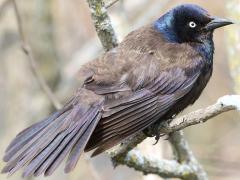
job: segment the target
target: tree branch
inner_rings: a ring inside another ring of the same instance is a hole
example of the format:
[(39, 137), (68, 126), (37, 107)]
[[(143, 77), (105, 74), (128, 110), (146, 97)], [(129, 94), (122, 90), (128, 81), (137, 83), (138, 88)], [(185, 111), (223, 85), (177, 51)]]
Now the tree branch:
[(171, 143), (175, 156), (176, 160), (181, 164), (187, 164), (191, 167), (192, 173), (186, 174), (185, 175), (182, 179), (186, 179), (193, 180), (191, 179), (202, 180), (207, 180), (208, 178), (206, 173), (193, 154), (193, 153), (183, 135), (183, 131), (175, 131), (177, 132), (172, 132), (169, 136), (169, 142)]
[(108, 2), (105, 7), (108, 9), (109, 8), (119, 1), (120, 0), (113, 0), (109, 2)]
[(9, 7), (10, 3), (11, 5), (11, 0), (7, 0), (3, 1), (0, 5), (0, 19), (2, 15), (6, 8)]
[(218, 99), (217, 103), (206, 108), (200, 109), (196, 111), (192, 112), (188, 114), (172, 120), (170, 120), (162, 124), (160, 128), (160, 131), (165, 133), (169, 133), (183, 129), (189, 126), (190, 126), (206, 122), (208, 120), (218, 115), (227, 111), (240, 109), (239, 105), (240, 101), (240, 95), (227, 95)]
[(120, 145), (109, 151), (109, 153), (112, 159), (114, 166), (121, 165), (125, 165), (136, 170), (144, 173), (145, 174), (155, 174), (160, 176), (164, 178), (178, 178), (186, 180), (208, 180), (207, 175), (198, 162), (189, 147), (187, 142), (184, 138), (182, 132), (174, 132), (169, 135), (169, 140), (173, 147), (174, 153), (175, 151), (176, 160), (169, 160), (159, 159), (149, 156), (144, 156), (137, 150), (130, 150), (138, 144), (144, 140), (147, 137), (141, 132), (132, 138), (127, 140)]
[(111, 21), (106, 9), (105, 4), (103, 0), (87, 0), (89, 7), (91, 11), (92, 19), (94, 23), (95, 28), (99, 38), (105, 50), (106, 51), (107, 51), (117, 46), (118, 42), (116, 37), (115, 32), (111, 24)]
[(126, 154), (126, 156), (122, 156), (118, 158), (118, 164), (126, 165), (127, 166), (135, 169), (135, 170), (143, 172), (145, 174), (155, 174), (160, 176), (164, 178), (180, 178), (185, 179), (185, 176), (189, 176), (193, 177), (194, 176), (194, 172), (192, 168), (187, 164), (181, 164), (174, 160), (171, 160), (157, 159), (148, 155), (149, 156), (143, 156), (140, 151), (134, 149)]
[(14, 8), (14, 10), (17, 22), (17, 25), (21, 41), (21, 45), (24, 53), (25, 53), (28, 58), (31, 68), (32, 71), (44, 93), (45, 93), (53, 105), (56, 109), (60, 109), (62, 106), (58, 100), (55, 96), (50, 88), (45, 81), (41, 73), (38, 69), (37, 61), (36, 60), (33, 54), (32, 50), (27, 41), (24, 33), (22, 25), (22, 21), (18, 8), (16, 1), (17, 0), (12, 0)]

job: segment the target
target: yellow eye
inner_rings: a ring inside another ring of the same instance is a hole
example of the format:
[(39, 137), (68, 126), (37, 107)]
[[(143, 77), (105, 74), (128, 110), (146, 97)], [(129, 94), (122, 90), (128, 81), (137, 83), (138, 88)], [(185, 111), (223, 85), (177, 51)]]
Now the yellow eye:
[(190, 21), (192, 22), (189, 22), (189, 26), (190, 28), (194, 28), (198, 25), (193, 21)]

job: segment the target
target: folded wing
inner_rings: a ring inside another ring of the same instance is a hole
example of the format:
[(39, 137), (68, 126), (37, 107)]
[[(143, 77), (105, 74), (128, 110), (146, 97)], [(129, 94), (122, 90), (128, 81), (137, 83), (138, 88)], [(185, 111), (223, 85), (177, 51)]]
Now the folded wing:
[(158, 78), (157, 78), (146, 86), (145, 88), (138, 90), (132, 94), (128, 96), (114, 101), (104, 105), (103, 118), (99, 122), (97, 126), (86, 147), (85, 151), (88, 151), (97, 148), (92, 155), (94, 156), (112, 147), (120, 142), (124, 139), (144, 129), (161, 118), (165, 113), (169, 111), (174, 104), (188, 93), (196, 82), (200, 74), (200, 70), (190, 75), (186, 75), (184, 69), (176, 68), (161, 73)]

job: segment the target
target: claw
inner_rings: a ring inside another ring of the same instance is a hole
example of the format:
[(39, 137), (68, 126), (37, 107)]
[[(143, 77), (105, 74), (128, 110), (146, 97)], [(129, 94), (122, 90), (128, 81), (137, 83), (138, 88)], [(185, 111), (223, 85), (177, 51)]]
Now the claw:
[(160, 133), (156, 135), (155, 138), (156, 142), (152, 145), (156, 145), (158, 142), (161, 136)]
[(146, 128), (146, 129), (143, 130), (144, 134), (148, 137), (155, 137), (156, 142), (152, 145), (156, 145), (161, 137), (166, 135), (161, 133), (160, 132), (158, 128), (160, 126), (156, 123), (152, 125), (151, 126)]
[[(161, 137), (165, 136), (165, 134), (157, 133), (155, 136), (155, 138), (156, 142), (152, 145), (156, 145)], [(169, 138), (169, 137), (170, 136), (166, 137)]]

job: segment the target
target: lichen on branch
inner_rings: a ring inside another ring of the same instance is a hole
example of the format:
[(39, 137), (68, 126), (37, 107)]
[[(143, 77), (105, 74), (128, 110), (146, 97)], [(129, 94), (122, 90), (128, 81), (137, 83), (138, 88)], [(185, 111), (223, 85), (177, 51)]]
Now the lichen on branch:
[(117, 46), (118, 42), (116, 37), (115, 32), (111, 24), (111, 21), (106, 9), (105, 4), (103, 0), (87, 0), (91, 12), (92, 18), (96, 31), (101, 42), (105, 50), (106, 51), (107, 51)]

